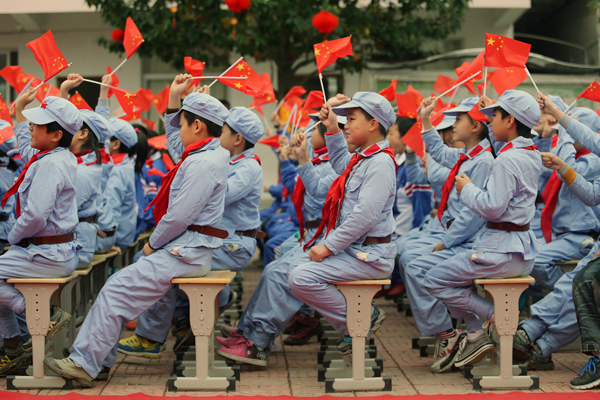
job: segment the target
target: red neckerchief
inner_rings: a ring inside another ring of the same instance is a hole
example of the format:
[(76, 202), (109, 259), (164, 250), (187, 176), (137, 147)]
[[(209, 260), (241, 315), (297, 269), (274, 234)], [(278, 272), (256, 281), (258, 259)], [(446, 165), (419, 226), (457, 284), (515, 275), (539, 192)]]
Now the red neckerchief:
[(454, 186), (456, 177), (462, 164), (468, 159), (472, 159), (484, 150), (483, 149), (482, 145), (478, 145), (472, 149), (468, 156), (464, 153), (460, 155), (459, 159), (450, 172), (448, 176), (442, 189), (442, 193), (439, 205), (438, 212), (438, 218), (441, 223), (442, 217), (446, 207), (450, 192)]
[(101, 159), (102, 163), (108, 163), (112, 160), (111, 159), (110, 155), (106, 153), (106, 149), (104, 147), (100, 149), (99, 150), (99, 151), (101, 155)]
[[(498, 154), (502, 153), (514, 147), (513, 142), (510, 142), (501, 149)], [(538, 147), (534, 145), (530, 145), (532, 146), (523, 147), (519, 147), (516, 149), (531, 150), (538, 150)]]
[[(38, 160), (39, 156), (48, 153), (53, 149), (35, 153), (26, 165), (25, 164), (21, 173), (15, 182), (12, 186), (6, 193), (3, 198), (1, 204), (3, 208), (7, 201), (13, 194), (17, 193), (19, 188), (23, 181), (26, 173), (28, 169), (32, 164)], [(17, 196), (16, 211), (17, 217), (20, 217), (21, 213), (20, 206), (20, 198), (18, 194)]]
[[(559, 177), (557, 171), (554, 171), (550, 177), (542, 194), (545, 205), (542, 210), (541, 215), (541, 227), (543, 235), (548, 244), (552, 241), (552, 220), (556, 208), (560, 190), (563, 183)], [(575, 154), (575, 160), (584, 155), (592, 153), (586, 149), (582, 149)]]
[(326, 227), (326, 236), (335, 226), (343, 199), (345, 194), (345, 188), (347, 179), (350, 173), (360, 160), (371, 156), (380, 152), (387, 154), (391, 157), (396, 167), (397, 167), (394, 154), (394, 150), (390, 147), (382, 149), (377, 143), (367, 148), (361, 155), (354, 154), (350, 160), (346, 168), (340, 176), (334, 180), (327, 194), (322, 213), (322, 221), (317, 230), (313, 238), (304, 246), (304, 250), (316, 240), (323, 232)]
[(122, 163), (124, 160), (125, 156), (127, 156), (127, 153), (121, 153), (113, 155), (111, 157), (114, 164), (115, 165)]
[(176, 167), (173, 161), (170, 156), (166, 153), (163, 153), (162, 156), (162, 160), (164, 164), (166, 169), (169, 171)]
[[(74, 153), (73, 154), (77, 159), (77, 163), (78, 165), (83, 163), (83, 159), (82, 157), (92, 152), (92, 150), (86, 150), (86, 151)], [(96, 163), (97, 162), (96, 160), (92, 162), (87, 164), (88, 166)]]
[(216, 138), (210, 137), (190, 145), (185, 150), (181, 159), (161, 180), (161, 187), (156, 196), (143, 212), (154, 206), (154, 210), (153, 212), (156, 226), (159, 222), (166, 213), (168, 208), (170, 189), (172, 182), (180, 166), (190, 153), (197, 151), (201, 149), (210, 142)]
[[(243, 154), (238, 157), (230, 162), (230, 165), (238, 161), (247, 157), (247, 156)], [(253, 159), (257, 161), (259, 165), (262, 165), (261, 162), (260, 158), (256, 155), (250, 158)]]
[(145, 163), (150, 169), (153, 168), (153, 160), (152, 158), (148, 158)]
[[(300, 176), (298, 176), (297, 179), (292, 196), (292, 201), (294, 205), (296, 215), (299, 223), (300, 233), (300, 240), (302, 241), (304, 237), (304, 225), (303, 212), (304, 198), (306, 189)], [(327, 148), (325, 147), (318, 150), (313, 150), (316, 155), (311, 161), (313, 165), (317, 165), (321, 163), (329, 161), (329, 156), (327, 153)]]
[(559, 136), (560, 135), (556, 134), (552, 137), (551, 148), (555, 148), (556, 147), (558, 143)]

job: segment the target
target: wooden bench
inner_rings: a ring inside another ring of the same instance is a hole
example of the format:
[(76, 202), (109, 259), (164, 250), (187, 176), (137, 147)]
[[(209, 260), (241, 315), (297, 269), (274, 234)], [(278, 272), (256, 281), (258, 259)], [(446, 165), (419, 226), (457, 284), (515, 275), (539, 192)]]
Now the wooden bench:
[(50, 306), (51, 302), (59, 303), (61, 289), (78, 279), (77, 275), (73, 274), (67, 277), (53, 278), (15, 278), (7, 279), (7, 283), (14, 284), (14, 287), (22, 293), (26, 302), (26, 320), (29, 332), (32, 338), (33, 366), (33, 376), (8, 376), (7, 385), (8, 390), (47, 388), (58, 388), (71, 389), (71, 382), (57, 376), (46, 376), (43, 361), (45, 354), (45, 337), (49, 330), (50, 316)]
[(340, 371), (332, 372), (340, 377), (326, 378), (326, 393), (345, 391), (358, 391), (362, 390), (373, 391), (391, 391), (391, 377), (366, 377), (365, 351), (366, 341), (369, 334), (371, 319), (371, 305), (374, 295), (381, 289), (382, 285), (388, 285), (392, 282), (388, 279), (381, 280), (365, 280), (334, 283), (346, 299), (347, 307), (347, 324), (349, 335), (352, 339), (352, 356), (346, 356)]
[(482, 286), (494, 303), (495, 328), (499, 337), (499, 349), (491, 354), (491, 361), (489, 366), (475, 366), (470, 370), (473, 377), (473, 390), (480, 390), (494, 388), (500, 389), (511, 388), (526, 388), (531, 390), (539, 388), (539, 376), (521, 376), (522, 368), (518, 366), (513, 366), (513, 337), (516, 332), (519, 321), (519, 299), (523, 291), (527, 289), (535, 280), (531, 276), (523, 277), (500, 279), (476, 279), (475, 283)]
[(181, 390), (222, 390), (231, 391), (235, 390), (235, 384), (234, 371), (228, 367), (216, 366), (214, 360), (214, 331), (218, 314), (218, 293), (235, 278), (235, 272), (227, 271), (210, 271), (206, 276), (195, 278), (174, 278), (171, 282), (176, 285), (188, 295), (190, 304), (190, 325), (195, 338), (196, 365), (194, 377), (170, 377), (168, 383), (168, 390), (174, 392)]

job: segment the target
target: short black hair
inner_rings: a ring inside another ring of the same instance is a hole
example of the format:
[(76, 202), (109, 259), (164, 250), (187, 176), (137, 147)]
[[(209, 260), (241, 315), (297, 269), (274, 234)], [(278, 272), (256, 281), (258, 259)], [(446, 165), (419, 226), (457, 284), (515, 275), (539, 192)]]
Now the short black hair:
[(404, 137), (406, 134), (412, 127), (416, 122), (416, 119), (406, 117), (402, 117), (398, 116), (396, 119), (396, 125), (398, 126), (399, 132), (401, 137)]
[[(130, 157), (134, 157), (132, 156), (136, 154), (137, 144), (134, 145), (130, 147), (126, 146), (123, 142), (124, 141), (120, 141), (120, 146), (118, 152), (119, 154), (124, 153), (125, 153)], [(116, 137), (117, 136), (113, 136), (110, 138), (110, 142), (116, 141), (117, 140), (121, 140)]]
[(62, 136), (58, 144), (59, 147), (63, 147), (68, 149), (70, 146), (72, 141), (73, 135), (64, 128), (58, 123), (58, 122), (54, 121), (46, 125), (46, 129), (47, 133), (57, 132), (58, 131), (62, 131)]
[(469, 119), (470, 119), (471, 123), (479, 122), (482, 127), (482, 128), (479, 134), (479, 140), (487, 139), (491, 146), (490, 145), (490, 150), (494, 158), (496, 158), (496, 153), (491, 140), (489, 133), (489, 129), (487, 124), (481, 121), (475, 121), (471, 115), (467, 113), (466, 114)]
[(212, 137), (220, 137), (222, 130), (222, 126), (219, 125), (202, 117), (190, 112), (186, 110), (182, 110), (182, 113), (187, 123), (191, 126), (195, 120), (199, 120), (204, 123), (207, 127), (208, 134)]
[(99, 150), (100, 148), (100, 144), (98, 139), (91, 128), (90, 128), (84, 121), (80, 130), (88, 130), (89, 134), (88, 133), (88, 138), (86, 142), (82, 144), (81, 150), (85, 151), (90, 150), (94, 152), (96, 156), (96, 164), (102, 164), (101, 155)]
[[(515, 119), (517, 134), (520, 136), (527, 138), (532, 138), (531, 129), (525, 125), (516, 118), (513, 115), (514, 121)], [(501, 107), (497, 107), (501, 115), (501, 118), (504, 119), (510, 115), (512, 115), (509, 113)]]
[(232, 108), (231, 107), (229, 101), (225, 99), (219, 99), (220, 102), (228, 109)]
[[(256, 144), (252, 143), (242, 135), (245, 141), (244, 151), (248, 150), (255, 147), (255, 145)], [(240, 134), (240, 133), (233, 129), (229, 124), (225, 123), (228, 127), (230, 130), (232, 134)]]
[[(381, 135), (385, 138), (387, 137), (387, 129), (382, 125), (381, 121), (377, 120), (378, 121), (379, 131)], [(358, 108), (363, 114), (367, 120), (377, 119), (361, 108)]]

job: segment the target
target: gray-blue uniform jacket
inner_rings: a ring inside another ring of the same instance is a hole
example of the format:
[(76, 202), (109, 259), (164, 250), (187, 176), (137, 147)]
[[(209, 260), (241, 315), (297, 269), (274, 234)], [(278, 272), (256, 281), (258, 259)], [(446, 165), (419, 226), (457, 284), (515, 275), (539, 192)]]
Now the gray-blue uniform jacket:
[[(95, 163), (97, 159), (96, 154), (92, 152), (81, 157), (82, 161), (77, 167), (77, 174), (76, 195), (78, 211), (78, 218), (83, 218), (92, 217), (98, 215), (98, 198), (100, 198), (100, 188), (98, 183), (101, 179), (102, 171), (101, 165)], [(79, 256), (79, 268), (87, 266), (92, 260), (96, 249), (97, 233), (96, 224), (85, 222), (79, 222), (77, 229), (77, 240), (82, 247), (78, 254)]]
[(103, 208), (110, 207), (117, 229), (115, 235), (115, 245), (123, 248), (128, 246), (135, 241), (137, 214), (135, 191), (134, 163), (125, 153), (117, 157), (113, 156), (113, 161), (123, 155), (123, 160), (113, 166), (106, 187)]

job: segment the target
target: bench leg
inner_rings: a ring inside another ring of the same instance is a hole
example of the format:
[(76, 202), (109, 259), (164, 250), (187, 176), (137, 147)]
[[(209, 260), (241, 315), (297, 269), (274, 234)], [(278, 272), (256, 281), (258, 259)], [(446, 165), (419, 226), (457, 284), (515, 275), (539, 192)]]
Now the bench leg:
[(14, 287), (21, 292), (25, 298), (26, 304), (26, 315), (27, 325), (32, 338), (33, 368), (33, 376), (21, 376), (9, 377), (7, 380), (7, 386), (9, 390), (23, 389), (46, 388), (70, 388), (70, 382), (65, 381), (63, 378), (54, 376), (46, 376), (43, 361), (45, 354), (45, 337), (48, 331), (50, 318), (50, 301), (54, 292), (59, 288), (59, 283), (32, 284), (18, 283)]

